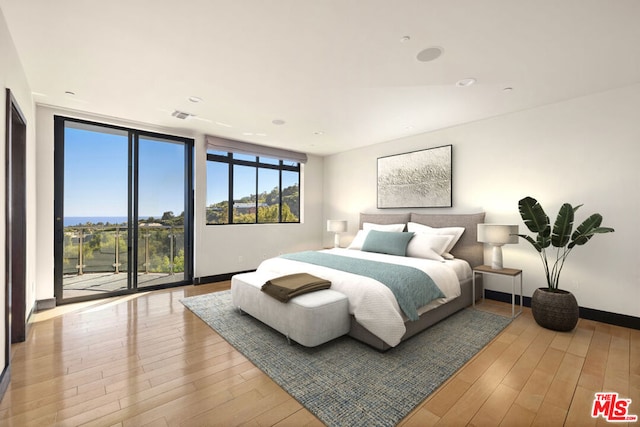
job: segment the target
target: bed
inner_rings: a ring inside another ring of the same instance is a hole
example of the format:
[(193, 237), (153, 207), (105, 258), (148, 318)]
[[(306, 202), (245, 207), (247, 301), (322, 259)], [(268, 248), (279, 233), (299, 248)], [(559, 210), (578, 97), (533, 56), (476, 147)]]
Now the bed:
[[(376, 213), (361, 213), (359, 233), (348, 248), (318, 251), (319, 256), (330, 258), (334, 255), (341, 257), (365, 258), (364, 264), (371, 261), (398, 264), (423, 271), (430, 276), (443, 293), (438, 298), (416, 309), (416, 313), (400, 307), (391, 290), (374, 279), (349, 272), (339, 271), (305, 258), (281, 256), (263, 261), (256, 272), (273, 276), (304, 272), (331, 280), (333, 290), (346, 294), (349, 300), (349, 311), (351, 323), (349, 335), (379, 350), (387, 350), (472, 303), (472, 267), (483, 264), (483, 245), (477, 242), (477, 224), (484, 222), (485, 213), (466, 214)], [(401, 223), (403, 232), (414, 231), (414, 237), (410, 239), (409, 246), (418, 241), (417, 235), (437, 241), (436, 255), (430, 254), (425, 255), (422, 246), (406, 247), (407, 255), (413, 256), (390, 255), (372, 245), (373, 237), (402, 237), (398, 230)], [(444, 248), (442, 235), (463, 229), (452, 247)], [(477, 295), (480, 295), (480, 281), (476, 281)], [(365, 240), (369, 242), (367, 247), (362, 247)]]

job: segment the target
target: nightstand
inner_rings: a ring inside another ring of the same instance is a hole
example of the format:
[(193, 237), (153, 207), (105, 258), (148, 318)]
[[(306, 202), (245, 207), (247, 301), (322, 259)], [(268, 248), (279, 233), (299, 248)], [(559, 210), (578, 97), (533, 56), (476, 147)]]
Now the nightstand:
[[(494, 269), (486, 265), (482, 265), (473, 268), (472, 273), (473, 278), (472, 281), (472, 291), (473, 307), (475, 308), (475, 289), (476, 274), (488, 275), (507, 276), (512, 277), (512, 318), (514, 318), (521, 314), (523, 310), (523, 297), (522, 290), (523, 292), (522, 277), (522, 270), (508, 268), (498, 269)], [(515, 300), (516, 290), (515, 292), (517, 278), (519, 278), (520, 286), (520, 309), (516, 314), (515, 310)], [(482, 287), (482, 298), (484, 301), (484, 281)]]

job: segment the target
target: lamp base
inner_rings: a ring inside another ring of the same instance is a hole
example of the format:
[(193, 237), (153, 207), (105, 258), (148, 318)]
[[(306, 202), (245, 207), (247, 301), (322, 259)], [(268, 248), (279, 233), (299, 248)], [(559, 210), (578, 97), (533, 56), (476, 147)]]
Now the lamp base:
[(339, 248), (340, 246), (340, 240), (339, 233), (334, 233), (334, 248)]
[(491, 268), (497, 270), (502, 270), (503, 268), (503, 259), (501, 247), (503, 245), (493, 245), (492, 260)]

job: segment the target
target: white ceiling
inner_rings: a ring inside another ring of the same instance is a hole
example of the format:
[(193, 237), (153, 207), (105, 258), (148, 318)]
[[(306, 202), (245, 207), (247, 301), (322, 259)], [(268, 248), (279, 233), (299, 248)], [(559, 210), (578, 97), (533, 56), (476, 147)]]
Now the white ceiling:
[[(205, 0), (0, 0), (0, 4), (37, 103), (162, 126), (324, 155), (547, 104), (640, 82), (640, 1), (636, 0), (234, 0), (223, 1)], [(442, 57), (430, 62), (420, 62), (415, 57), (422, 49), (435, 46), (443, 48)], [(182, 121), (170, 115), (176, 108), (196, 116)], [(474, 86), (458, 87), (456, 82), (469, 76), (478, 80)], [(190, 102), (190, 95), (202, 98), (200, 103)], [(285, 120), (285, 124), (275, 125), (272, 120)]]

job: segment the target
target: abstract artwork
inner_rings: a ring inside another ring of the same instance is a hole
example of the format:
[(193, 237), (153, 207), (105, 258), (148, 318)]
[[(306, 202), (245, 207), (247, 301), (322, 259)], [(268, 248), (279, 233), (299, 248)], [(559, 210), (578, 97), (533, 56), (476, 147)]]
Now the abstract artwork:
[(377, 162), (377, 208), (383, 208), (452, 207), (452, 144), (418, 151), (378, 158)]

